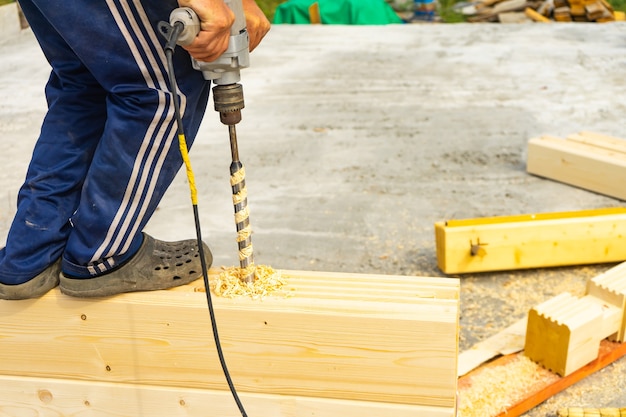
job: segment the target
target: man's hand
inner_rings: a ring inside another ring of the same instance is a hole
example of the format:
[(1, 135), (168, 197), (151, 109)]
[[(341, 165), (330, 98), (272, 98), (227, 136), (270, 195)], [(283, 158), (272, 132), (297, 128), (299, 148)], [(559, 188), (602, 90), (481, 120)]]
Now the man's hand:
[(249, 37), (249, 50), (253, 51), (270, 29), (271, 25), (269, 21), (254, 0), (243, 0), (243, 7), (246, 18), (246, 24)]
[(235, 19), (234, 13), (227, 7), (223, 0), (178, 0), (179, 7), (189, 7), (194, 10), (200, 21), (200, 31), (194, 41), (189, 45), (184, 47), (196, 60), (209, 62), (215, 60), (221, 56), (227, 49), (230, 35), (230, 29)]
[[(201, 30), (195, 40), (189, 45), (184, 47), (192, 57), (199, 61), (211, 62), (220, 57), (227, 49), (230, 36), (230, 29), (235, 19), (234, 13), (226, 5), (223, 0), (178, 0), (179, 6), (192, 8), (198, 16)], [(270, 28), (270, 23), (254, 0), (241, 0), (246, 18), (247, 29), (250, 41), (249, 46), (250, 52), (259, 44)]]

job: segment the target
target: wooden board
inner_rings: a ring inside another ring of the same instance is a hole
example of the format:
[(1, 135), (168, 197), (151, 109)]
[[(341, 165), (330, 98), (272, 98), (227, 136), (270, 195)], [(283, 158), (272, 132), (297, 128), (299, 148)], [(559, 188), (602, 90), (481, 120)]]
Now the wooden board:
[[(81, 416), (120, 417), (242, 417), (230, 393), (225, 391), (99, 382), (91, 382), (62, 379), (19, 377), (0, 377), (0, 415), (10, 417), (52, 416), (57, 417)], [(454, 414), (445, 408), (437, 407), (320, 398), (248, 393), (243, 392), (240, 398), (248, 415), (252, 417), (300, 417), (304, 416), (377, 417), (385, 416), (402, 417), (426, 416), (431, 417), (450, 417)]]
[[(458, 349), (459, 283), (457, 279), (289, 271), (282, 271), (292, 296), (265, 297), (261, 300), (215, 298), (215, 308), (225, 355), (238, 390), (243, 393), (372, 402), (384, 404), (399, 404), (438, 409), (442, 415), (453, 415), (456, 402), (456, 365)], [(54, 290), (39, 300), (0, 301), (3, 319), (0, 325), (3, 353), (0, 357), (0, 377), (32, 378), (163, 387), (172, 392), (198, 389), (220, 391), (227, 389), (215, 351), (204, 294), (195, 290), (199, 283), (174, 290), (126, 294), (103, 299), (74, 299)]]
[(525, 342), (527, 322), (528, 318), (524, 317), (496, 334), (474, 345), (469, 349), (464, 351), (459, 354), (458, 367), (458, 375), (462, 376), (475, 369), (482, 364), (498, 356), (516, 353), (523, 350)]
[(607, 208), (603, 209), (566, 212), (545, 213), (453, 220), (435, 223), (435, 228), (438, 266), (444, 272), (450, 274), (572, 265), (617, 262), (626, 260), (626, 208)]
[[(532, 379), (526, 379), (519, 375), (510, 375), (512, 381), (520, 381), (523, 383), (510, 387), (495, 386), (490, 383), (489, 377), (494, 374), (506, 374), (508, 369), (514, 369), (518, 361), (524, 361), (523, 352), (501, 357), (480, 367), (459, 379), (459, 400), (460, 404), (458, 417), (517, 417), (558, 393), (591, 374), (605, 367), (626, 354), (626, 343), (619, 343), (602, 340), (600, 347), (600, 352), (598, 358), (585, 366), (565, 377), (561, 377), (540, 367), (532, 362), (528, 371), (534, 374)], [(493, 398), (505, 405), (501, 407), (489, 407), (493, 404), (488, 404), (482, 408), (476, 403), (471, 411), (463, 407), (465, 401), (469, 396), (486, 399)], [(473, 392), (477, 387), (483, 388), (477, 392)]]
[(528, 143), (527, 171), (532, 174), (558, 181), (594, 192), (621, 199), (626, 201), (626, 188), (622, 186), (626, 180), (626, 153), (624, 153), (625, 140), (587, 132), (582, 132), (573, 139), (564, 139), (547, 135), (531, 139)]

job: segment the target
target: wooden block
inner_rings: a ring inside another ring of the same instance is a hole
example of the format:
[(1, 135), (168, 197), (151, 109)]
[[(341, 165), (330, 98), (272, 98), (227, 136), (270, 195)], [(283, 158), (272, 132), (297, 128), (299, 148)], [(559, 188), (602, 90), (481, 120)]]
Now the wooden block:
[[(315, 402), (322, 415), (361, 415), (362, 406), (350, 407), (351, 402), (368, 402), (391, 413), (394, 409), (437, 410), (434, 415), (453, 417), (456, 403), (456, 366), (458, 347), (459, 281), (455, 279), (284, 271), (282, 275), (293, 290), (290, 297), (266, 297), (261, 300), (214, 298), (214, 304), (226, 360), (238, 391), (249, 396), (267, 396), (270, 414), (280, 417), (302, 415), (303, 407), (281, 407), (295, 396), (308, 404)], [(177, 392), (198, 393), (197, 398), (212, 399), (210, 391), (219, 391), (217, 398), (223, 398), (226, 387), (214, 346), (204, 294), (196, 290), (197, 283), (174, 290), (126, 294), (100, 299), (78, 299), (64, 296), (57, 289), (36, 300), (0, 301), (3, 319), (0, 324), (3, 352), (0, 358), (0, 374), (8, 386), (14, 381), (28, 384), (29, 378), (54, 382), (69, 396), (73, 380), (88, 385), (93, 397), (112, 402), (111, 389), (121, 384), (148, 389), (157, 398), (175, 399)], [(142, 400), (136, 400), (132, 389), (122, 396), (148, 408)], [(151, 403), (157, 417), (174, 415)], [(237, 408), (218, 416), (237, 416)], [(68, 407), (61, 415), (71, 415), (74, 409)], [(33, 382), (29, 392), (40, 388)]]
[(608, 0), (599, 0), (606, 10), (613, 14), (614, 10), (614, 9)]
[(622, 315), (619, 308), (607, 305), (601, 300), (589, 295), (581, 298), (575, 297), (567, 293), (563, 293), (531, 309), (529, 313), (524, 354), (547, 369), (562, 376), (566, 376), (597, 358), (601, 340), (616, 332)]
[(580, 18), (584, 18), (585, 21), (586, 19), (586, 12), (584, 6), (581, 4), (575, 4), (577, 5), (572, 5), (570, 8), (570, 12), (573, 18), (580, 17)]
[(626, 263), (623, 263), (588, 281), (586, 295), (581, 298), (574, 297), (567, 293), (560, 294), (530, 310), (526, 334), (525, 353), (529, 358), (561, 376), (565, 376), (577, 370), (596, 358), (601, 340), (608, 338), (623, 342), (626, 322), (625, 310), (626, 290)]
[(562, 22), (572, 21), (572, 18), (569, 7), (564, 6), (564, 7), (555, 8), (553, 11), (554, 20)]
[(609, 304), (617, 307), (621, 312), (616, 333), (609, 336), (611, 340), (622, 342), (626, 341), (626, 263), (622, 263), (617, 266), (610, 269), (604, 273), (595, 277), (588, 281), (587, 286), (586, 293), (604, 301)]
[(606, 11), (606, 9), (599, 0), (595, 2), (590, 4), (586, 4), (585, 8), (588, 20), (592, 21), (597, 19), (603, 17)]
[(506, 12), (498, 14), (498, 18), (500, 23), (507, 24), (511, 24), (528, 22), (529, 18), (525, 14), (524, 12)]
[(527, 0), (504, 0), (494, 6), (492, 12), (496, 15), (500, 13), (509, 12), (520, 10), (524, 10), (527, 5)]
[(537, 22), (548, 23), (552, 22), (551, 20), (536, 11), (531, 8), (526, 8), (525, 11), (526, 16), (533, 20)]
[(477, 4), (477, 8), (482, 8), (494, 6), (494, 5), (503, 1), (505, 0), (484, 0)]
[(626, 208), (607, 208), (603, 209), (548, 213), (452, 220), (435, 223), (435, 230), (438, 266), (444, 272), (450, 274), (572, 265), (626, 261)]
[(605, 148), (546, 135), (538, 138), (533, 138), (528, 142), (527, 171), (532, 174), (555, 180), (591, 191), (621, 199), (626, 200), (626, 187), (621, 186), (626, 182), (626, 155), (618, 149), (609, 150)]

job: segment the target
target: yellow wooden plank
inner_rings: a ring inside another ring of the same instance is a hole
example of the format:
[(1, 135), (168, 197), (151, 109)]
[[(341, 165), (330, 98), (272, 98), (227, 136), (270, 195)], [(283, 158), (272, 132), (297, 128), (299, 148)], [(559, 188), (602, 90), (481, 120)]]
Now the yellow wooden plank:
[[(129, 416), (172, 417), (205, 417), (209, 416), (230, 417), (241, 417), (229, 391), (221, 391), (164, 387), (42, 378), (10, 377), (0, 377), (0, 415), (14, 417), (51, 416), (88, 416), (111, 417)], [(291, 417), (312, 416), (377, 417), (385, 416), (406, 417), (424, 416), (435, 417), (453, 417), (455, 413), (452, 407), (435, 407), (319, 398), (241, 393), (240, 398), (249, 416)]]
[(576, 212), (566, 212), (561, 215), (537, 215), (505, 216), (501, 218), (469, 219), (452, 222), (439, 222), (435, 224), (435, 229), (438, 265), (443, 272), (451, 274), (573, 265), (626, 261), (626, 212), (622, 209), (608, 209)]
[(539, 138), (532, 138), (528, 143), (527, 171), (532, 174), (555, 180), (591, 191), (617, 198), (626, 200), (626, 187), (622, 187), (626, 180), (626, 154), (584, 144), (548, 136), (543, 136)]
[[(267, 297), (261, 300), (215, 298), (215, 307), (226, 357), (238, 390), (250, 393), (343, 399), (453, 408), (456, 394), (456, 363), (458, 351), (458, 280), (394, 276), (321, 273), (304, 276), (285, 271), (292, 297)], [(0, 358), (0, 375), (127, 383), (216, 390), (224, 389), (224, 380), (215, 351), (204, 294), (195, 290), (197, 283), (177, 290), (127, 294), (101, 299), (77, 299), (65, 296), (55, 290), (38, 300), (0, 301), (3, 319), (0, 325), (3, 353)]]
[(313, 24), (321, 24), (321, 16), (320, 12), (319, 3), (315, 2), (311, 4), (308, 9), (310, 18), (310, 23)]

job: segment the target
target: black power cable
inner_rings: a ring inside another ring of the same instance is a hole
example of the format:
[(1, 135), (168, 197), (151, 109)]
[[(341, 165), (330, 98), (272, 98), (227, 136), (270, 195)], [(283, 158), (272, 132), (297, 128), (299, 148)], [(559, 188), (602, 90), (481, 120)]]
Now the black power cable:
[(197, 202), (197, 193), (195, 187), (195, 181), (187, 153), (188, 149), (186, 143), (179, 102), (178, 91), (174, 70), (173, 59), (173, 55), (178, 38), (184, 27), (183, 23), (177, 21), (173, 26), (166, 22), (160, 22), (158, 26), (159, 31), (167, 40), (165, 47), (168, 69), (168, 73), (177, 124), (177, 131), (182, 157), (186, 165), (189, 184), (190, 188), (198, 247), (204, 281), (207, 303), (210, 316), (213, 335), (219, 359), (222, 369), (230, 390), (242, 416), (247, 417), (246, 412), (236, 390), (226, 363), (218, 332), (217, 324), (212, 299), (208, 278), (208, 268), (206, 262), (201, 232), (199, 214)]

